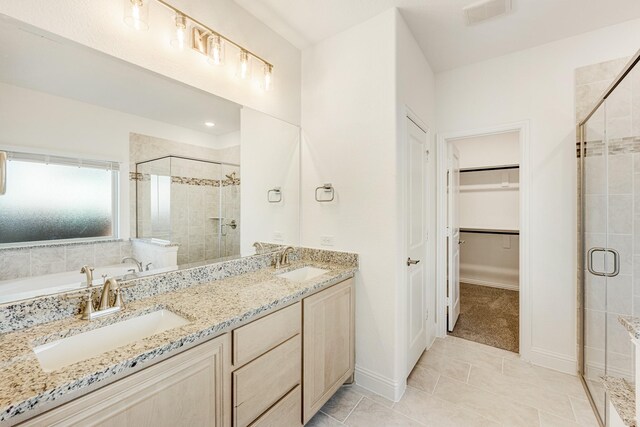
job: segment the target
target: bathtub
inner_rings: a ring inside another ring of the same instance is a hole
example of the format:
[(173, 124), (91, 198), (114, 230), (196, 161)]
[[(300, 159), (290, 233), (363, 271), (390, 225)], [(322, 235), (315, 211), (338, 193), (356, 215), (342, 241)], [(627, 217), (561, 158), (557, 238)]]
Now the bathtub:
[[(23, 278), (0, 281), (0, 304), (20, 300), (32, 298), (39, 296), (52, 294), (79, 289), (86, 287), (86, 278), (85, 274), (81, 274), (79, 268), (77, 271), (52, 274)], [(109, 277), (119, 277), (129, 273), (131, 269), (137, 269), (135, 265), (127, 263), (100, 267), (96, 267), (93, 273), (93, 285), (103, 285), (103, 280), (102, 275)]]

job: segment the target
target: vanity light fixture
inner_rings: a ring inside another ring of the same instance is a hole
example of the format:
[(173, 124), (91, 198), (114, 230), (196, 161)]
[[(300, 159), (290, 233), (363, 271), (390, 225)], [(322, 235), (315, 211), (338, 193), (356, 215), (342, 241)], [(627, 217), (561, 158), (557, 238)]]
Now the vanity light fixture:
[(175, 18), (175, 34), (170, 43), (172, 46), (181, 50), (185, 47), (187, 35), (186, 22), (186, 17), (180, 13), (176, 13)]
[(263, 84), (263, 88), (266, 92), (267, 91), (271, 90), (273, 83), (272, 79), (273, 77), (272, 72), (273, 74), (273, 66), (269, 64), (264, 64), (263, 69), (263, 80), (264, 78)]
[(215, 125), (215, 123), (213, 122), (208, 121), (204, 123), (206, 125), (204, 126), (210, 127), (214, 127)]
[(124, 0), (124, 22), (129, 26), (137, 30), (145, 31), (149, 29), (148, 20), (149, 4), (150, 0)]
[[(223, 65), (225, 61), (225, 50), (230, 47), (238, 50), (237, 75), (241, 80), (252, 80), (252, 65), (258, 66), (262, 65), (263, 72), (261, 77), (256, 76), (255, 85), (269, 91), (273, 85), (273, 64), (231, 40), (163, 0), (124, 0), (124, 22), (137, 30), (148, 30), (149, 2), (155, 1), (175, 14), (175, 33), (171, 40), (171, 45), (182, 50), (187, 43), (199, 53), (207, 56), (210, 63), (214, 65)], [(188, 31), (193, 35), (189, 41)]]
[(208, 50), (209, 62), (213, 65), (222, 65), (224, 61), (224, 43), (220, 35), (216, 34), (212, 34), (208, 36)]
[(247, 51), (241, 48), (239, 55), (238, 66), (238, 77), (244, 80), (250, 77), (250, 59), (249, 55)]

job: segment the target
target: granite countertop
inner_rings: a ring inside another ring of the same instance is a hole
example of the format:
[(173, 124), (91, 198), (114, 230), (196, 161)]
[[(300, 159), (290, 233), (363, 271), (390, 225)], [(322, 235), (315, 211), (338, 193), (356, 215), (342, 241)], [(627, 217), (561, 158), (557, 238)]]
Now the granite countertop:
[[(13, 417), (34, 409), (53, 407), (52, 401), (64, 398), (66, 394), (73, 392), (74, 398), (82, 394), (83, 389), (101, 382), (105, 384), (166, 357), (229, 331), (265, 313), (285, 306), (321, 289), (347, 279), (355, 274), (357, 267), (330, 263), (310, 261), (297, 261), (279, 273), (307, 265), (327, 269), (329, 272), (305, 282), (296, 282), (277, 277), (273, 268), (264, 268), (260, 270), (178, 290), (129, 303), (123, 311), (114, 315), (92, 321), (82, 320), (77, 316), (0, 335), (0, 423), (10, 422)], [(190, 320), (188, 325), (169, 330), (89, 359), (49, 373), (43, 371), (32, 349), (39, 345), (163, 308), (167, 309)]]
[(628, 316), (619, 316), (618, 319), (619, 321), (635, 339), (640, 339), (640, 318), (636, 317)]
[(635, 388), (625, 380), (621, 378), (617, 378), (606, 376), (602, 378), (604, 387), (608, 393), (610, 401), (620, 416), (625, 425), (629, 427), (636, 427), (635, 410)]

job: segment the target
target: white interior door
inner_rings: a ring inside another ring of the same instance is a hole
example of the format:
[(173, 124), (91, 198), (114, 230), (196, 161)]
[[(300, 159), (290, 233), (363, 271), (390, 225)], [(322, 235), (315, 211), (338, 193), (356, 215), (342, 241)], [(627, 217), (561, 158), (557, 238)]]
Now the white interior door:
[(407, 117), (408, 156), (407, 161), (408, 201), (407, 205), (408, 219), (407, 253), (408, 303), (408, 366), (407, 373), (411, 371), (427, 346), (426, 301), (426, 269), (425, 265), (427, 232), (426, 223), (426, 150), (427, 134)]
[(457, 148), (454, 144), (448, 144), (448, 184), (447, 188), (448, 194), (448, 223), (447, 232), (448, 262), (447, 298), (448, 310), (448, 330), (452, 332), (460, 314), (460, 237), (459, 214), (460, 181), (459, 152)]

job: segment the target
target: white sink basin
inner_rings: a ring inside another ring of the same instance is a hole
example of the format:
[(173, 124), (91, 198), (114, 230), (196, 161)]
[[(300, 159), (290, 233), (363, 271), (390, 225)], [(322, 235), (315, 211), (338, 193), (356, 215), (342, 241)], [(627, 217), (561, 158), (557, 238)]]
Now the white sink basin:
[(328, 272), (329, 270), (306, 266), (301, 268), (297, 269), (284, 273), (278, 274), (277, 276), (293, 281), (299, 282), (303, 282), (319, 276)]
[(50, 372), (81, 361), (86, 360), (122, 346), (127, 345), (162, 332), (188, 324), (188, 320), (167, 310), (163, 309), (146, 314), (62, 339), (36, 347), (34, 351), (44, 372)]

